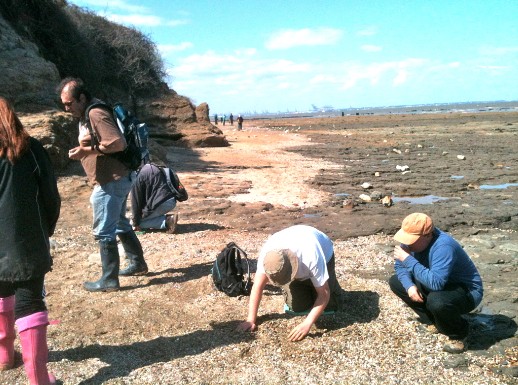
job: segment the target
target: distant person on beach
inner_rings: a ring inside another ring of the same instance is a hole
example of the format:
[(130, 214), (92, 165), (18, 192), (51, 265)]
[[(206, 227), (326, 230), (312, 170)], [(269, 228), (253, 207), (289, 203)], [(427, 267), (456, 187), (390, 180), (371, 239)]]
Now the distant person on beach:
[(224, 126), (226, 123), (226, 114), (224, 114), (222, 120)]
[(307, 314), (306, 318), (288, 334), (288, 340), (293, 341), (299, 341), (306, 337), (311, 327), (324, 312), (335, 312), (341, 307), (342, 291), (335, 274), (335, 262), (333, 244), (329, 237), (315, 228), (304, 225), (294, 225), (271, 235), (262, 248), (259, 254), (256, 272), (248, 306), (248, 319), (238, 325), (238, 330), (245, 331), (254, 331), (257, 327), (257, 315), (264, 288), (269, 283), (281, 287), (284, 296), (286, 312)]
[(237, 120), (238, 126), (238, 130), (242, 130), (243, 120), (244, 120), (242, 116), (240, 115), (239, 114)]
[[(109, 155), (124, 150), (127, 144), (110, 111), (100, 107), (92, 108), (89, 113), (90, 126), (86, 123), (85, 114), (88, 107), (101, 101), (92, 97), (81, 79), (75, 78), (65, 78), (57, 88), (66, 111), (79, 120), (79, 146), (69, 150), (69, 159), (80, 160), (90, 182), (94, 186), (90, 201), (93, 211), (93, 234), (99, 245), (102, 267), (102, 274), (99, 280), (92, 282), (84, 282), (84, 288), (88, 291), (95, 292), (120, 290), (119, 275), (142, 275), (148, 273), (141, 244), (126, 216), (126, 201), (136, 174), (130, 170), (116, 158)], [(119, 272), (120, 262), (116, 236), (118, 236), (127, 256), (132, 256), (131, 260), (138, 261), (141, 268), (137, 270), (131, 268)], [(92, 134), (97, 137), (98, 145), (93, 145)]]
[(215, 113), (214, 118), (215, 125), (218, 125), (218, 115), (216, 114)]
[[(175, 232), (177, 227), (178, 217), (178, 213), (169, 213), (176, 207), (176, 196), (169, 186), (164, 171), (154, 164), (146, 164), (140, 170), (134, 183), (130, 194), (133, 226), (135, 231), (150, 229), (165, 230), (171, 234)], [(168, 173), (171, 170), (167, 169)]]
[(230, 113), (229, 118), (230, 124), (233, 125), (233, 124), (234, 118), (233, 120), (233, 115), (234, 114)]
[(0, 232), (1, 236), (0, 251), (0, 371), (11, 369), (15, 364), (15, 324), (18, 330), (25, 370), (30, 384), (55, 384), (55, 377), (47, 371), (48, 354), (47, 337), (48, 314), (43, 294), (45, 274), (51, 271), (52, 262), (49, 239), (53, 234), (59, 217), (61, 202), (53, 169), (49, 156), (40, 142), (30, 136), (16, 115), (10, 103), (5, 99), (0, 97)]
[(419, 316), (418, 320), (423, 323), (429, 325), (428, 329), (432, 331), (436, 330), (441, 333), (446, 335), (451, 339), (444, 346), (444, 350), (451, 353), (461, 353), (466, 349), (469, 326), (467, 321), (461, 316), (475, 309), (481, 302), (483, 295), (483, 287), (481, 278), (474, 264), (459, 243), (446, 233), (435, 227), (430, 217), (422, 213), (412, 213), (403, 220), (401, 229), (395, 234), (394, 239), (401, 244), (394, 248), (395, 269), (396, 273), (390, 278), (389, 283), (391, 290), (399, 297)]

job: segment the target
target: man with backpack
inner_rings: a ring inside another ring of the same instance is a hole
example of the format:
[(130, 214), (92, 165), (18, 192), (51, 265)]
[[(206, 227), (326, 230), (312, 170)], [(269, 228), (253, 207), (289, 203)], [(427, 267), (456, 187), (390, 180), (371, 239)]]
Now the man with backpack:
[(175, 233), (177, 225), (178, 217), (178, 213), (167, 214), (175, 208), (177, 200), (175, 191), (169, 186), (166, 173), (168, 173), (171, 181), (171, 170), (152, 164), (146, 164), (141, 168), (133, 185), (130, 196), (133, 226), (134, 230), (139, 231), (147, 229), (165, 230), (171, 234)]
[[(147, 273), (148, 269), (144, 259), (142, 247), (126, 215), (126, 201), (136, 174), (119, 160), (114, 154), (122, 152), (127, 145), (110, 109), (101, 107), (88, 108), (94, 104), (101, 103), (98, 99), (92, 98), (82, 80), (78, 78), (65, 78), (58, 87), (59, 95), (66, 111), (79, 120), (79, 146), (69, 150), (69, 159), (80, 160), (89, 180), (94, 186), (90, 201), (93, 211), (93, 234), (99, 244), (102, 267), (102, 276), (96, 282), (84, 282), (84, 288), (92, 292), (119, 291), (119, 275), (142, 275)], [(120, 262), (116, 237), (118, 236), (130, 261), (130, 267), (119, 272)]]
[(311, 327), (324, 312), (329, 313), (337, 311), (341, 307), (342, 290), (337, 280), (335, 272), (335, 262), (333, 244), (327, 235), (313, 227), (305, 225), (295, 225), (273, 234), (263, 246), (259, 254), (254, 282), (250, 297), (247, 320), (238, 325), (238, 330), (245, 331), (253, 331), (257, 328), (256, 321), (263, 290), (268, 283), (281, 287), (284, 296), (286, 313), (307, 314), (306, 318), (288, 334), (288, 340), (293, 341), (302, 340), (309, 332)]

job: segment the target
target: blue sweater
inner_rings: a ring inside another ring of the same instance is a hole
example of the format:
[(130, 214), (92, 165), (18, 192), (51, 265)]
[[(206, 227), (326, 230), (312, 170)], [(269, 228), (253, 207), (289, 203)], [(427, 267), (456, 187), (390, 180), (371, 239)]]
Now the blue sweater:
[(446, 233), (435, 227), (432, 241), (428, 247), (423, 251), (419, 253), (412, 252), (403, 262), (395, 261), (395, 270), (400, 281), (406, 290), (414, 285), (414, 280), (419, 282), (426, 288), (431, 291), (439, 291), (444, 289), (447, 284), (461, 284), (467, 287), (472, 296), (476, 307), (480, 304), (483, 294), (483, 287), (481, 278), (474, 264), (459, 243)]

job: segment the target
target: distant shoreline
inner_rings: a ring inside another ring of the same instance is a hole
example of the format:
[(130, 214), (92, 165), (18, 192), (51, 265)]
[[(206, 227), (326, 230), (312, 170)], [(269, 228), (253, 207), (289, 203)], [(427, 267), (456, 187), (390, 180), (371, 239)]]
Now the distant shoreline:
[(255, 119), (259, 120), (263, 119), (294, 118), (316, 118), (331, 117), (346, 116), (404, 114), (427, 114), (450, 113), (471, 113), (494, 112), (509, 112), (518, 111), (518, 101), (495, 101), (491, 102), (472, 102), (450, 103), (440, 103), (419, 105), (376, 107), (353, 108), (306, 111), (302, 112), (266, 113), (259, 114), (255, 113), (243, 113), (242, 115), (249, 119)]

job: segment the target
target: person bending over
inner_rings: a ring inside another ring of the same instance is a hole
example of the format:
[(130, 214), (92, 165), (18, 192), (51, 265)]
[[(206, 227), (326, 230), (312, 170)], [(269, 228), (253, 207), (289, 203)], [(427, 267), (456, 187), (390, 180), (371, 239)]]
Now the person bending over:
[(307, 317), (288, 334), (289, 341), (299, 341), (307, 336), (311, 327), (323, 313), (337, 311), (341, 305), (342, 291), (335, 275), (335, 262), (333, 244), (327, 235), (313, 227), (302, 225), (295, 225), (273, 234), (263, 246), (260, 252), (254, 282), (250, 296), (247, 320), (238, 325), (238, 330), (245, 331), (254, 331), (257, 327), (257, 314), (263, 291), (268, 282), (281, 287), (288, 312), (307, 313)]

